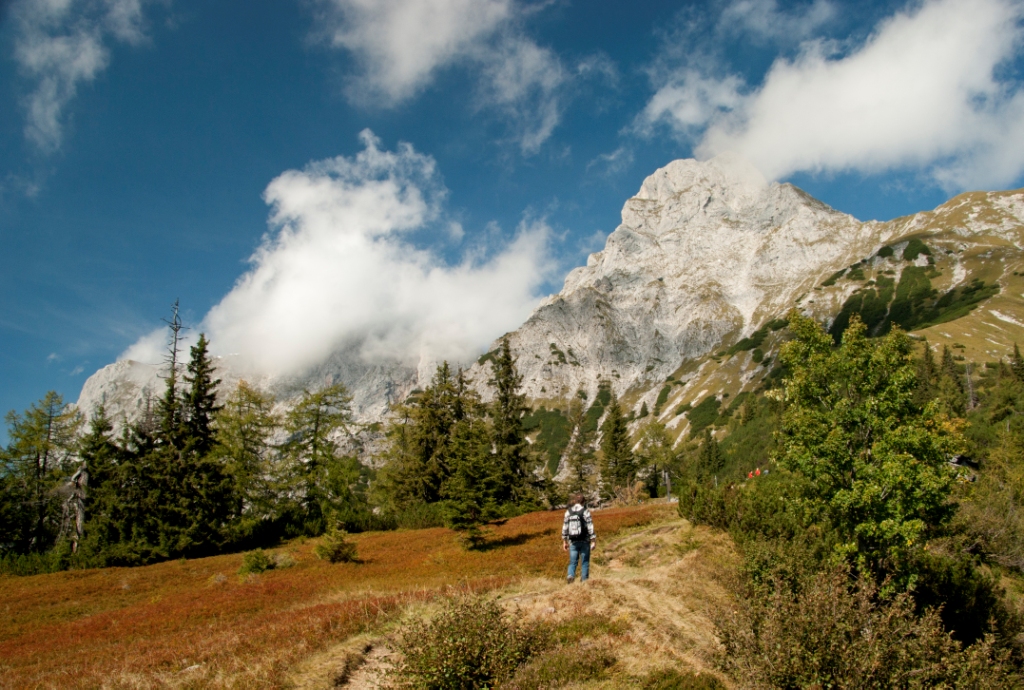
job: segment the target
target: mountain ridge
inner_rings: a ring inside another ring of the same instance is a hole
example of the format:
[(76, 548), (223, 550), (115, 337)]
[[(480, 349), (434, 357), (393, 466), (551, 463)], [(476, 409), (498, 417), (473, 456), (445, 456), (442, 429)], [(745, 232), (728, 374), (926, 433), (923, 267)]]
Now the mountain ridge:
[[(1024, 306), (1018, 307), (1022, 290), (1010, 291), (1024, 246), (1024, 190), (963, 193), (934, 209), (886, 221), (861, 221), (832, 208), (791, 184), (767, 182), (754, 167), (734, 155), (722, 155), (707, 161), (675, 160), (646, 178), (637, 194), (624, 203), (621, 223), (609, 236), (605, 247), (567, 275), (562, 290), (543, 299), (523, 325), (507, 334), (517, 357), (526, 395), (536, 404), (563, 406), (565, 400), (581, 391), (592, 401), (603, 386), (638, 408), (644, 401), (682, 434), (687, 425), (673, 410), (708, 393), (734, 395), (767, 376), (775, 341), (774, 330), (761, 336), (768, 360), (753, 362), (752, 347), (724, 353), (795, 307), (831, 324), (855, 296), (892, 281), (894, 293), (907, 265), (931, 269), (936, 289), (951, 290), (973, 278), (1001, 286), (997, 316), (990, 314), (976, 327), (986, 332), (1002, 328), (1001, 347), (1005, 350), (1013, 338), (1024, 339)], [(428, 384), (432, 367), (392, 362), (365, 362), (355, 347), (333, 353), (325, 362), (298, 375), (270, 378), (244, 371), (231, 357), (216, 359), (224, 393), (243, 378), (274, 395), (285, 407), (304, 389), (341, 381), (351, 390), (356, 420), (367, 424), (384, 420), (391, 405)], [(86, 381), (77, 405), (87, 414), (103, 403), (112, 417), (130, 420), (145, 412), (147, 397), (158, 398), (163, 389), (158, 366), (122, 361), (104, 367)], [(488, 360), (498, 341), (466, 373), (485, 399), (490, 398)], [(929, 240), (937, 251), (901, 261), (912, 238)], [(979, 344), (977, 355), (992, 355)]]

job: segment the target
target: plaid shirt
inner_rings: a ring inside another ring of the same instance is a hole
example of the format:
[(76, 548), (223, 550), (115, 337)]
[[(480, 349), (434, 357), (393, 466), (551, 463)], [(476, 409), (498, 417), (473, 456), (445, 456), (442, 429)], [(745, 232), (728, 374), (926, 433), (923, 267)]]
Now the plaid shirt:
[[(572, 510), (578, 507), (584, 507), (580, 504), (577, 504), (567, 509), (564, 516), (562, 530), (562, 537), (563, 541), (569, 541), (570, 537), (568, 532), (569, 528), (569, 520)], [(583, 513), (583, 517), (589, 536), (589, 540), (593, 541), (597, 538), (590, 511), (584, 508)]]

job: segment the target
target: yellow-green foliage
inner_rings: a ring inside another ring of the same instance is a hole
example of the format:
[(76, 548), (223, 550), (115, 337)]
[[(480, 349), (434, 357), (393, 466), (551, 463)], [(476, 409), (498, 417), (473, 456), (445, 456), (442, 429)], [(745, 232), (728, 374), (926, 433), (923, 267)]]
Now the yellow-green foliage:
[(314, 552), (317, 557), (332, 563), (342, 563), (353, 562), (357, 560), (357, 548), (355, 544), (347, 539), (348, 534), (345, 530), (338, 528), (333, 528), (326, 533), (322, 539), (320, 544), (315, 547)]

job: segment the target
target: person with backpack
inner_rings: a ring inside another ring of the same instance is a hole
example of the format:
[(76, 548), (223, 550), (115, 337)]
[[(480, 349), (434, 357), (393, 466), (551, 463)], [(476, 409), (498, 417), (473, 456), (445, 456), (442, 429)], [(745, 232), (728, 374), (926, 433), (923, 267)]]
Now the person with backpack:
[(580, 581), (585, 582), (589, 575), (589, 567), (590, 553), (596, 542), (596, 536), (590, 511), (585, 507), (583, 494), (576, 494), (572, 497), (570, 506), (565, 513), (562, 530), (563, 550), (568, 551), (570, 556), (567, 577), (567, 584), (573, 583), (578, 561), (580, 565)]

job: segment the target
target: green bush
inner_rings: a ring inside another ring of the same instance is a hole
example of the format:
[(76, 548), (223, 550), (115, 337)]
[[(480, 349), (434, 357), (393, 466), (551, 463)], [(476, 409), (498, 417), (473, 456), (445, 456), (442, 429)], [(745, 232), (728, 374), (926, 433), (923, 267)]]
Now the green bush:
[(244, 554), (242, 564), (238, 571), (238, 575), (258, 574), (262, 573), (275, 567), (275, 561), (268, 556), (262, 549), (257, 549)]
[(913, 238), (908, 243), (906, 247), (904, 248), (902, 257), (904, 261), (913, 261), (920, 255), (931, 255), (931, 251), (919, 238)]
[(688, 417), (690, 424), (689, 436), (696, 439), (700, 432), (715, 422), (719, 415), (719, 411), (720, 403), (714, 395), (710, 395), (703, 400), (698, 404), (689, 412)]
[(716, 676), (709, 674), (700, 674), (689, 671), (681, 671), (674, 669), (667, 668), (654, 671), (639, 679), (635, 682), (635, 686), (643, 690), (725, 690), (725, 685)]
[(606, 648), (595, 646), (588, 647), (562, 646), (537, 656), (519, 668), (511, 679), (500, 686), (502, 690), (537, 690), (562, 687), (571, 683), (577, 683), (594, 679), (602, 675), (606, 669), (616, 662), (614, 655)]
[(776, 579), (753, 585), (739, 594), (730, 608), (717, 614), (725, 654), (724, 665), (740, 683), (754, 687), (934, 688), (939, 687), (1009, 688), (1022, 680), (1009, 663), (1009, 652), (998, 650), (991, 635), (965, 649), (943, 629), (938, 613), (930, 609), (920, 616), (915, 614), (913, 601), (907, 593), (880, 600), (877, 585), (865, 578), (852, 585), (846, 570), (812, 571), (798, 577), (795, 583)]
[(320, 544), (315, 547), (314, 554), (320, 559), (332, 563), (353, 562), (357, 560), (357, 549), (355, 544), (347, 540), (348, 533), (344, 529), (338, 528), (332, 528), (323, 537)]
[(549, 635), (537, 626), (525, 625), (505, 614), (495, 602), (480, 598), (463, 598), (449, 601), (440, 613), (431, 620), (411, 623), (399, 632), (396, 647), (402, 658), (392, 673), (398, 686), (428, 690), (467, 690), (491, 686), (512, 676), (518, 666), (549, 645)]

